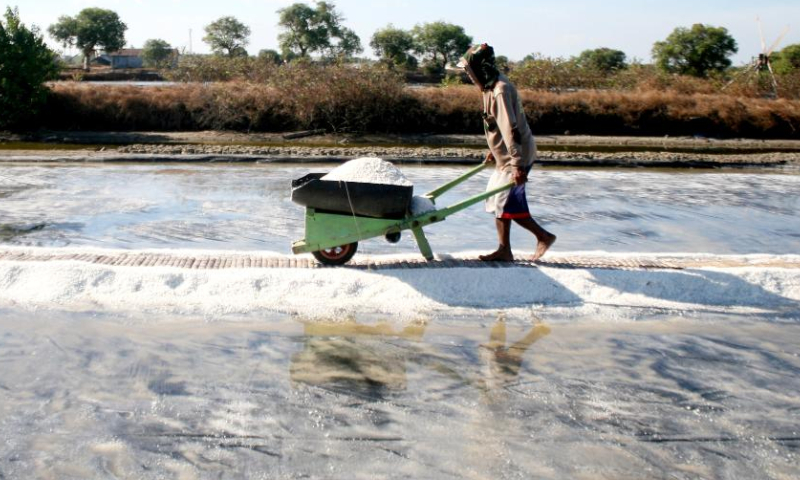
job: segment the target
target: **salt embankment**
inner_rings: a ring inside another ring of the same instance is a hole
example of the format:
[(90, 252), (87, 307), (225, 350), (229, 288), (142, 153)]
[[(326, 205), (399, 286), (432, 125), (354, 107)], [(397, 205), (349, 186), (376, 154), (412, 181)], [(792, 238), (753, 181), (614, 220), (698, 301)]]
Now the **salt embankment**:
[[(0, 160), (7, 162), (196, 162), (283, 162), (314, 163), (319, 162), (338, 163), (365, 156), (380, 157), (395, 163), (424, 163), (477, 164), (485, 158), (485, 148), (414, 146), (401, 147), (387, 146), (336, 146), (330, 147), (306, 146), (198, 145), (135, 144), (101, 151), (91, 150), (0, 150)], [(592, 166), (706, 167), (783, 166), (800, 166), (800, 152), (713, 152), (627, 151), (551, 151), (539, 150), (537, 162), (543, 165)]]
[(176, 251), (134, 251), (76, 248), (3, 247), (0, 251), (0, 308), (47, 309), (217, 316), (226, 314), (277, 313), (311, 318), (342, 319), (358, 314), (383, 315), (401, 319), (478, 314), (503, 310), (509, 315), (523, 317), (538, 309), (557, 309), (563, 317), (594, 315), (597, 321), (622, 321), (639, 319), (648, 312), (759, 314), (781, 318), (800, 319), (800, 256), (749, 255), (743, 256), (606, 254), (601, 252), (580, 254), (554, 253), (540, 266), (523, 263), (506, 266), (494, 266), (464, 260), (475, 256), (470, 252), (441, 258), (427, 267), (415, 255), (387, 256), (360, 256), (357, 265), (345, 268), (317, 268), (309, 256), (289, 257), (275, 253)]

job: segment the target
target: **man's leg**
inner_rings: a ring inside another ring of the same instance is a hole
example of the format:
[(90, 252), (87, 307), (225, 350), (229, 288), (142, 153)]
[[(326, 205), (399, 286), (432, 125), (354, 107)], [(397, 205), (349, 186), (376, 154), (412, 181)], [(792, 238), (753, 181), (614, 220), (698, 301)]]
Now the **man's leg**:
[(496, 218), (495, 220), (499, 243), (498, 249), (494, 252), (488, 255), (479, 256), (479, 259), (483, 261), (513, 261), (513, 257), (510, 245), (510, 234), (511, 220), (509, 219)]
[(529, 218), (515, 219), (515, 222), (535, 235), (537, 239), (537, 248), (535, 253), (531, 260), (535, 261), (542, 257), (555, 242), (557, 237), (543, 228), (532, 218), (528, 217)]

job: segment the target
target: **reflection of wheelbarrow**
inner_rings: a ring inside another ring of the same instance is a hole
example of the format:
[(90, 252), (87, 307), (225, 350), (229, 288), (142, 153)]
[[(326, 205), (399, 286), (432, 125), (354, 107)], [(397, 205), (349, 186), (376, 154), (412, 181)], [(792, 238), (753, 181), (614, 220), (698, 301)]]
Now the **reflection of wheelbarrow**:
[[(342, 265), (348, 262), (356, 252), (360, 240), (383, 236), (391, 243), (399, 242), (402, 230), (412, 230), (421, 253), (428, 260), (433, 260), (433, 253), (422, 229), (425, 226), (442, 221), (448, 216), (465, 209), (511, 187), (512, 183), (472, 197), (445, 208), (436, 209), (435, 200), (446, 192), (482, 171), (488, 165), (482, 164), (454, 180), (412, 201), (412, 187), (321, 180), (322, 174), (310, 174), (293, 182), (292, 201), (306, 207), (305, 238), (293, 244), (292, 250), (295, 254), (311, 252), (321, 263), (328, 265)], [(420, 201), (429, 204), (428, 208), (418, 209), (413, 207)]]
[(379, 398), (387, 390), (404, 390), (407, 386), (406, 361), (417, 357), (418, 349), (411, 344), (422, 340), (426, 327), (426, 322), (413, 323), (398, 331), (388, 323), (364, 325), (349, 320), (342, 322), (305, 323), (303, 349), (291, 355), (289, 370), (292, 382), (323, 387), (341, 389), (351, 394), (359, 393)]

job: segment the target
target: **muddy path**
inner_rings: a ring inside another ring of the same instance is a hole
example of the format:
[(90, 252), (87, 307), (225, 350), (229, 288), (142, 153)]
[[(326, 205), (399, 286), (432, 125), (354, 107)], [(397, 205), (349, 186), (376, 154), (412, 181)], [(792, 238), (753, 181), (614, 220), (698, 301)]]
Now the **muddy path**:
[[(30, 134), (0, 134), (0, 159), (7, 161), (79, 161), (102, 162), (129, 161), (159, 162), (164, 161), (191, 161), (204, 162), (241, 161), (338, 162), (365, 156), (376, 156), (397, 162), (452, 163), (473, 163), (483, 158), (485, 147), (484, 138), (479, 135), (335, 135), (318, 132), (264, 133), (245, 133), (214, 131), (194, 132), (57, 132), (43, 131)], [(622, 166), (691, 167), (800, 165), (800, 141), (790, 140), (718, 139), (679, 137), (601, 137), (579, 136), (537, 136), (541, 164), (576, 166)]]

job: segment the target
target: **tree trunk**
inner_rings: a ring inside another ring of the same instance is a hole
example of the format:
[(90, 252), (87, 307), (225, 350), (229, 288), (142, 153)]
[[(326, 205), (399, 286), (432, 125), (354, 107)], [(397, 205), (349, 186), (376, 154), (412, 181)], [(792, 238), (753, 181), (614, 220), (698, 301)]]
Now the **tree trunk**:
[(88, 50), (84, 50), (83, 53), (84, 58), (83, 59), (83, 70), (88, 72), (89, 70), (90, 72), (90, 67), (89, 63), (91, 59), (91, 56), (93, 52), (93, 48)]

